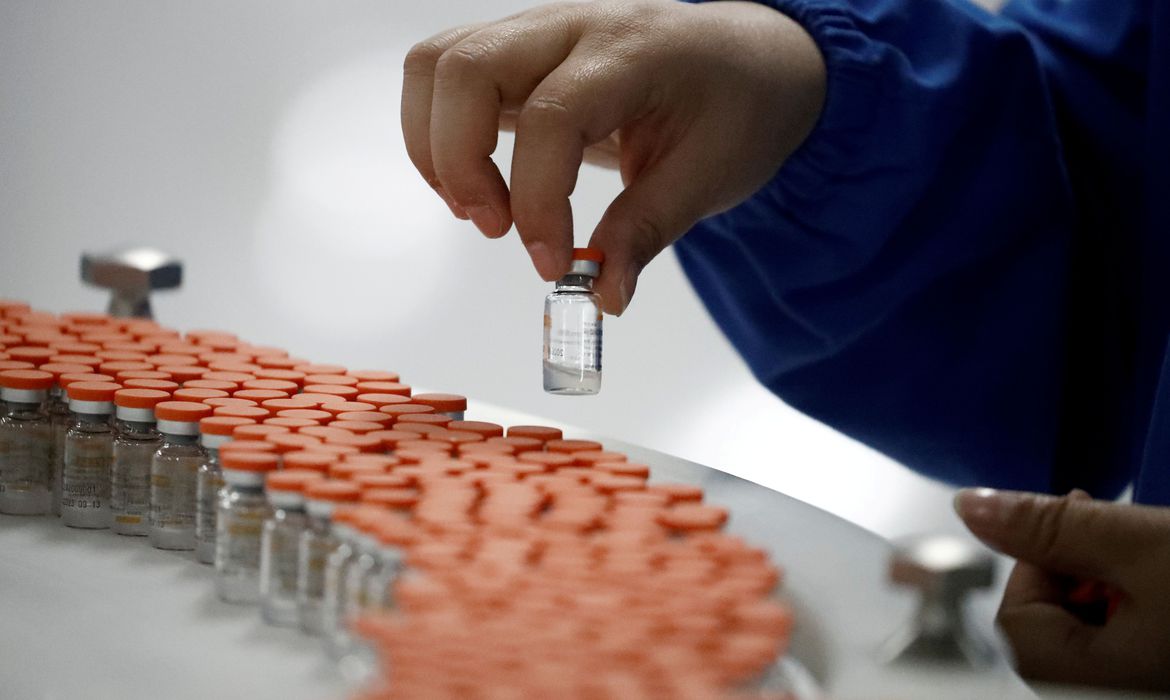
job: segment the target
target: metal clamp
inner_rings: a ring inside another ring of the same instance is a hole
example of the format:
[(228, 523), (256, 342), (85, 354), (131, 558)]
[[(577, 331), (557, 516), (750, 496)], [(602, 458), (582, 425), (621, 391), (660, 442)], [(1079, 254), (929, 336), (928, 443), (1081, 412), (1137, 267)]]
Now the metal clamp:
[(182, 281), (182, 262), (165, 253), (149, 247), (138, 247), (98, 254), (84, 253), (81, 260), (81, 279), (90, 285), (110, 289), (111, 295), (108, 312), (111, 316), (120, 317), (152, 318), (150, 295), (151, 291), (178, 288)]
[(910, 624), (891, 640), (884, 651), (888, 661), (917, 663), (928, 662), (956, 665), (968, 669), (984, 668), (996, 662), (997, 653), (994, 647), (973, 630), (966, 617), (964, 605), (969, 595), (976, 590), (990, 588), (994, 580), (995, 560), (989, 552), (966, 540), (951, 536), (933, 535), (897, 541), (889, 569), (889, 579), (896, 585), (916, 589), (920, 595), (918, 609)]

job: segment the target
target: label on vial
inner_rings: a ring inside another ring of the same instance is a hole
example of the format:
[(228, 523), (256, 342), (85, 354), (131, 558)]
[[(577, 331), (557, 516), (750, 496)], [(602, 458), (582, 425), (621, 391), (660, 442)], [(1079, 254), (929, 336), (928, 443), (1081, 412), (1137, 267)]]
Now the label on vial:
[(39, 434), (32, 431), (15, 431), (6, 426), (0, 433), (0, 492), (11, 491), (26, 491), (44, 489), (48, 486), (51, 467), (50, 456), (51, 444)]
[(94, 509), (98, 510), (108, 507), (109, 503), (111, 455), (109, 443), (96, 442), (80, 447), (67, 443), (62, 499), (63, 507), (85, 510)]
[(196, 493), (198, 509), (196, 515), (196, 541), (205, 544), (214, 545), (217, 535), (217, 501), (220, 490), (225, 484), (221, 473), (210, 474), (202, 473), (198, 477)]
[(217, 554), (217, 561), (224, 562), (227, 566), (251, 569), (258, 569), (260, 560), (262, 527), (264, 516), (262, 510), (254, 513), (240, 513), (227, 516), (216, 540)]
[(545, 314), (545, 324), (547, 332), (547, 354), (549, 362), (579, 370), (601, 372), (602, 340), (602, 318), (599, 312), (595, 318), (582, 320), (578, 325), (559, 324), (554, 326), (549, 316)]

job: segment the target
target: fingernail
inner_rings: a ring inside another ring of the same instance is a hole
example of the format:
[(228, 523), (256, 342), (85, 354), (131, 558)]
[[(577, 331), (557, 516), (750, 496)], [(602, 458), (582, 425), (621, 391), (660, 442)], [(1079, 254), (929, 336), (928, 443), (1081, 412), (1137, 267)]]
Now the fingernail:
[(546, 244), (540, 241), (536, 241), (526, 245), (527, 250), (538, 273), (545, 281), (552, 281), (558, 278), (559, 272), (557, 265), (552, 252)]
[(500, 233), (501, 219), (497, 213), (489, 206), (474, 206), (467, 208), (467, 212), (470, 216), (471, 220), (484, 235), (490, 237), (497, 237)]
[(957, 513), (967, 526), (977, 534), (989, 535), (998, 532), (1005, 522), (1007, 510), (1019, 496), (1013, 492), (1004, 492), (989, 488), (966, 488), (957, 492), (954, 498), (953, 505)]
[(435, 185), (433, 188), (438, 195), (440, 196), (450, 209), (453, 215), (462, 220), (468, 220), (468, 213), (454, 201), (441, 185)]

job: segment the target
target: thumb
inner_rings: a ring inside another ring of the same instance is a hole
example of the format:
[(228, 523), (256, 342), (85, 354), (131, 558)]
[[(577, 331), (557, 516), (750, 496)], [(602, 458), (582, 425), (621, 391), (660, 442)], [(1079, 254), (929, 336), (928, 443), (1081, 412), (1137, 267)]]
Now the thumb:
[(609, 313), (620, 315), (629, 304), (642, 269), (664, 249), (688, 231), (705, 212), (702, 178), (695, 174), (700, 172), (677, 151), (638, 173), (621, 194), (611, 203), (595, 230), (589, 246), (599, 248), (606, 254), (602, 272), (595, 285), (595, 290), (601, 296), (604, 310)]
[(1150, 553), (1162, 544), (1170, 519), (1159, 509), (1090, 500), (1079, 494), (1064, 497), (980, 488), (960, 490), (955, 499), (956, 511), (974, 535), (1003, 553), (1053, 572), (1108, 582), (1126, 588), (1128, 583), (1141, 580), (1140, 572)]

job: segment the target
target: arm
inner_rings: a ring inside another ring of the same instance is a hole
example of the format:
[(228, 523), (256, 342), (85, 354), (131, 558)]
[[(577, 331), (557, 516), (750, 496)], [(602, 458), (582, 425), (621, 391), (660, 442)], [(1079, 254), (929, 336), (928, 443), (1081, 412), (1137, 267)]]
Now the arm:
[[(828, 77), (826, 105), (814, 132), (771, 181), (745, 203), (700, 223), (674, 247), (704, 302), (760, 380), (792, 405), (924, 472), (945, 480), (1044, 491), (1061, 485), (1064, 456), (1074, 443), (1083, 462), (1106, 466), (1124, 446), (1098, 424), (1094, 441), (1069, 426), (1090, 425), (1117, 404), (1109, 392), (1128, 384), (1111, 375), (1118, 349), (1069, 343), (1082, 337), (1114, 337), (1097, 331), (1114, 306), (1099, 275), (1091, 308), (1078, 305), (1086, 234), (1096, 222), (1080, 208), (1052, 74), (1061, 59), (1043, 46), (1041, 35), (1011, 17), (998, 18), (958, 2), (911, 0), (769, 0), (809, 30), (824, 55)], [(1117, 492), (1129, 476), (1124, 468), (1076, 475), (1077, 484), (1100, 492)], [(1093, 6), (1098, 16), (1115, 3), (1085, 0), (1064, 5)], [(1109, 250), (1093, 250), (1098, 269), (1109, 264)], [(1069, 380), (1086, 367), (1096, 381)]]

